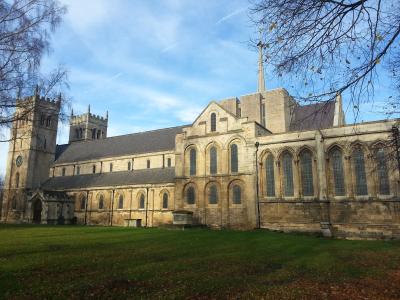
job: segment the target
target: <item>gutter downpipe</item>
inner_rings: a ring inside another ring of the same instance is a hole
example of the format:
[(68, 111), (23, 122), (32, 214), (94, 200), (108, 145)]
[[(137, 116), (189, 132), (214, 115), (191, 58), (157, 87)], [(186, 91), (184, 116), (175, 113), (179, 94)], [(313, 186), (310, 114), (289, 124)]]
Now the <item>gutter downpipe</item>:
[(110, 224), (112, 228), (113, 225), (113, 211), (114, 201), (115, 191), (113, 188), (112, 195), (111, 209), (111, 213)]
[(259, 192), (259, 188), (258, 163), (258, 156), (259, 142), (257, 142), (255, 143), (256, 151), (255, 153), (256, 157), (256, 192), (257, 210), (257, 228), (260, 229), (261, 227), (261, 220), (260, 211)]
[(88, 208), (89, 196), (89, 191), (86, 191), (86, 195), (85, 208), (85, 217), (84, 224), (87, 225), (87, 212)]
[(146, 204), (145, 219), (146, 217), (145, 223), (145, 227), (149, 226), (148, 225), (148, 199), (149, 191), (149, 187), (146, 187)]

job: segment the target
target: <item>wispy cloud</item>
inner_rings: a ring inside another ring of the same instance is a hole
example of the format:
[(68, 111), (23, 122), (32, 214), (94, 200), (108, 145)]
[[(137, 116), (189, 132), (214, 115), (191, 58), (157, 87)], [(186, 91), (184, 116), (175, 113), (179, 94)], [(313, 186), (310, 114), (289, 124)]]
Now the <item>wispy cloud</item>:
[(241, 7), (230, 13), (224, 16), (218, 20), (215, 24), (218, 25), (230, 19), (235, 16), (240, 14), (247, 10), (247, 7)]

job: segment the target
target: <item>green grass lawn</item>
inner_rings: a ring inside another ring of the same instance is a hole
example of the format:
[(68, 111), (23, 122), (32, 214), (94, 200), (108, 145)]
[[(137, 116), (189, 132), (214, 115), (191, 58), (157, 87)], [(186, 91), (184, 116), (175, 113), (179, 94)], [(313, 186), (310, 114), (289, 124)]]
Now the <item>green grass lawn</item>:
[(99, 227), (59, 226), (22, 226), (0, 225), (0, 298), (12, 299), (77, 298), (144, 298), (148, 299), (167, 298), (185, 298), (198, 299), (221, 298), (308, 299), (391, 299), (400, 298), (400, 242), (331, 240), (309, 236), (261, 231), (244, 232), (230, 231), (215, 231), (200, 229), (180, 231), (160, 229), (138, 229)]

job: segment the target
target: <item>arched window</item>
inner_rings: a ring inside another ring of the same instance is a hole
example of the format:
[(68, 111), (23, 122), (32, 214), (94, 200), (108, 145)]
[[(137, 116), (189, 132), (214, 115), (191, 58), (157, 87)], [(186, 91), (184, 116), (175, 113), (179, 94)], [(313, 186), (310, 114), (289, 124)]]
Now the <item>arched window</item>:
[(195, 149), (191, 149), (190, 152), (190, 175), (196, 175), (196, 151)]
[(122, 193), (120, 196), (119, 194), (118, 209), (122, 209), (124, 205), (124, 199)]
[(302, 192), (303, 196), (314, 196), (313, 180), (312, 159), (312, 155), (310, 151), (306, 150), (300, 154), (301, 181), (302, 183)]
[(113, 163), (110, 163), (109, 167), (109, 171), (112, 172), (113, 170)]
[(139, 207), (140, 209), (144, 209), (145, 207), (145, 198), (144, 194), (141, 194), (139, 200)]
[(275, 190), (274, 171), (274, 159), (272, 155), (270, 154), (269, 153), (265, 162), (266, 180), (266, 189), (267, 197), (274, 197), (275, 195)]
[(218, 191), (217, 186), (213, 184), (214, 185), (211, 185), (209, 189), (208, 198), (209, 204), (217, 204), (218, 202)]
[(232, 191), (233, 200), (233, 204), (241, 204), (241, 187), (238, 185), (234, 185)]
[(92, 168), (92, 173), (95, 174), (96, 172), (96, 165), (93, 165)]
[(212, 113), (210, 117), (211, 129), (212, 132), (216, 131), (216, 114), (214, 113)]
[(194, 187), (190, 186), (190, 188), (189, 186), (186, 192), (186, 198), (187, 204), (195, 204), (195, 192)]
[(131, 162), (129, 160), (128, 165), (128, 171), (132, 170), (131, 169)]
[(51, 125), (51, 116), (48, 116), (46, 120), (46, 127), (50, 127)]
[(103, 194), (100, 194), (99, 197), (98, 208), (100, 209), (104, 209), (104, 198)]
[(365, 166), (364, 155), (362, 149), (358, 148), (353, 153), (353, 163), (355, 175), (355, 182), (356, 184), (355, 189), (356, 195), (368, 195), (367, 182), (365, 170)]
[(231, 172), (235, 173), (238, 172), (238, 148), (237, 144), (233, 144), (230, 146), (230, 150), (231, 168)]
[(66, 174), (66, 168), (64, 168), (66, 167), (62, 168), (62, 176), (65, 176)]
[(43, 114), (41, 114), (40, 121), (40, 125), (44, 125), (45, 123), (45, 115)]
[(390, 189), (388, 172), (386, 160), (385, 156), (385, 152), (383, 148), (380, 148), (376, 153), (377, 166), (378, 184), (378, 190), (380, 195), (389, 195), (390, 193)]
[(291, 154), (289, 152), (285, 152), (282, 158), (283, 164), (283, 184), (284, 196), (293, 196), (294, 194), (293, 173), (293, 168), (292, 163), (293, 159)]
[(167, 209), (168, 207), (168, 195), (167, 193), (163, 193), (163, 197), (162, 200), (163, 200), (162, 204), (162, 208)]
[(86, 197), (84, 196), (82, 196), (80, 200), (80, 209), (83, 210), (85, 209), (86, 205)]
[(336, 148), (331, 151), (331, 165), (333, 173), (333, 177), (335, 194), (337, 196), (343, 196), (345, 195), (344, 174), (343, 164), (342, 153), (339, 149)]
[(168, 158), (167, 161), (167, 166), (170, 167), (171, 167), (172, 164), (171, 159), (172, 158)]
[(11, 201), (11, 208), (12, 210), (16, 210), (17, 208), (17, 201), (15, 197), (13, 197)]
[(97, 132), (97, 139), (100, 139), (101, 137), (101, 132), (99, 129)]
[(217, 151), (216, 147), (211, 147), (210, 150), (210, 174), (216, 174), (217, 172)]
[(18, 171), (15, 176), (15, 187), (18, 188), (19, 188), (20, 175)]

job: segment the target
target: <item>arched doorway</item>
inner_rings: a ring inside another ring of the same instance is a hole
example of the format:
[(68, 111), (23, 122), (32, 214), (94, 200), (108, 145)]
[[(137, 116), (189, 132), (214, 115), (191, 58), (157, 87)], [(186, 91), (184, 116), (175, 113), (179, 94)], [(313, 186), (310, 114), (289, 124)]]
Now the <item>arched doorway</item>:
[(33, 223), (40, 224), (41, 222), (42, 207), (42, 203), (38, 198), (33, 204)]

